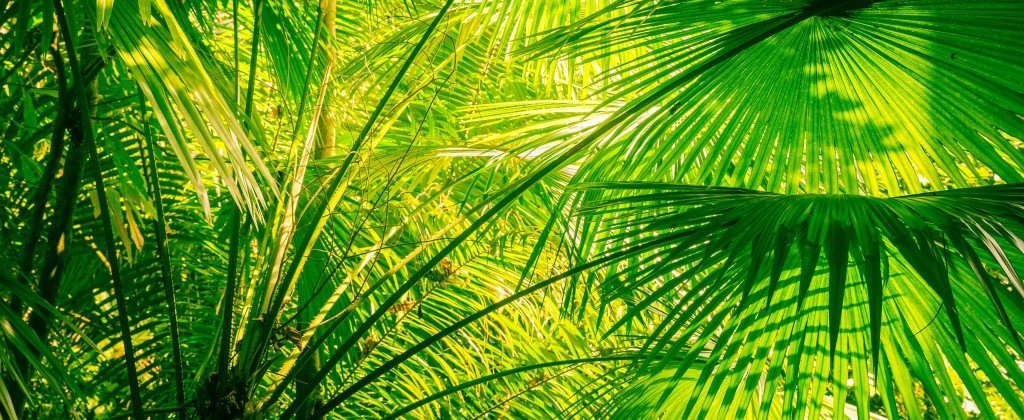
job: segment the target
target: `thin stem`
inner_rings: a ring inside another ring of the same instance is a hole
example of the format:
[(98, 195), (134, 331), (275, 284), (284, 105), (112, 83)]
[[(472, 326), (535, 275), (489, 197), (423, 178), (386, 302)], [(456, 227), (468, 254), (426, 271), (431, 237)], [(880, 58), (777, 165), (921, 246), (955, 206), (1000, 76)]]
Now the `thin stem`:
[(176, 298), (171, 273), (169, 254), (167, 248), (166, 226), (163, 202), (154, 143), (151, 133), (143, 91), (139, 87), (138, 94), (141, 111), (144, 136), (147, 145), (146, 154), (142, 154), (145, 166), (150, 190), (157, 216), (154, 227), (157, 240), (156, 246), (160, 261), (161, 274), (168, 308), (173, 362), (175, 369), (174, 376), (176, 392), (176, 401), (179, 408), (178, 417), (185, 418), (183, 375), (183, 368), (179, 330), (177, 316)]
[(240, 236), (241, 214), (236, 211), (231, 220), (231, 234), (228, 259), (228, 278), (224, 296), (222, 324), (220, 339), (220, 345), (217, 363), (218, 370), (216, 399), (215, 404), (215, 418), (225, 418), (227, 406), (222, 400), (226, 394), (227, 386), (232, 382), (229, 378), (229, 371), (230, 355), (232, 347), (232, 323), (236, 284), (238, 280), (238, 264), (240, 248)]
[(239, 43), (238, 10), (238, 0), (232, 0), (233, 18), (232, 16), (233, 34), (233, 43), (234, 47), (233, 52), (233, 78), (234, 84), (233, 109), (237, 110), (240, 94), (240, 73), (239, 65), (240, 61), (239, 56)]
[(249, 71), (249, 75), (246, 100), (244, 111), (246, 116), (250, 116), (252, 108), (256, 77), (259, 46), (261, 33), (260, 29), (262, 22), (262, 10), (263, 0), (254, 0), (254, 16), (253, 33)]
[(132, 409), (136, 418), (143, 419), (144, 415), (135, 361), (134, 347), (132, 343), (129, 320), (127, 314), (127, 304), (122, 281), (111, 219), (97, 147), (93, 135), (89, 102), (80, 65), (78, 61), (71, 32), (61, 0), (53, 0), (54, 7), (61, 33), (65, 40), (68, 58), (74, 80), (74, 90), (77, 98), (81, 127), (89, 154), (95, 165), (93, 174), (97, 190), (106, 246), (106, 258), (109, 264), (112, 278), (122, 341), (124, 346), (125, 357)]

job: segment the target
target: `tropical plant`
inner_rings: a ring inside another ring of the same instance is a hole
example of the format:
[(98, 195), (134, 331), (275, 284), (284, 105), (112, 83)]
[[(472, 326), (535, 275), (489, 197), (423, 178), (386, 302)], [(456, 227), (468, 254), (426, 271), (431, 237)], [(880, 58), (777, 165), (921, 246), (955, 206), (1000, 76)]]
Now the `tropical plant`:
[(0, 418), (799, 418), (844, 416), (860, 418), (1024, 418), (1024, 286), (1018, 273), (1024, 263), (1024, 2), (1005, 0), (598, 0), (578, 3), (516, 0), (284, 1), (7, 1), (0, 11), (0, 123), (0, 204)]

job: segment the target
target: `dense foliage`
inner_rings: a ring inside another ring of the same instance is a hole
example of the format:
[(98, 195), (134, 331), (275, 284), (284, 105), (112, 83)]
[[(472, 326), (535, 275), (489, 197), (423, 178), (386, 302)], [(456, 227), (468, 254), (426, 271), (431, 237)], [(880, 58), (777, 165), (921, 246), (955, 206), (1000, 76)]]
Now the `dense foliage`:
[(6, 0), (0, 14), (0, 418), (834, 418), (1023, 418), (1024, 407), (1024, 282), (1024, 2), (1017, 0), (598, 0), (579, 2), (512, 0), (324, 0), (304, 2), (269, 0)]

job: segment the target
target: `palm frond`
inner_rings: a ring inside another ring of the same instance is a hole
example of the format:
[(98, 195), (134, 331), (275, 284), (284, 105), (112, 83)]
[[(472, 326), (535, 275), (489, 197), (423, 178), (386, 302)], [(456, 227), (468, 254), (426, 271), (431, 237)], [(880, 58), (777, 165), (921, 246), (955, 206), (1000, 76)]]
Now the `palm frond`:
[[(706, 350), (712, 352), (683, 413), (699, 410), (705, 414), (743, 413), (756, 383), (785, 384), (787, 413), (821, 406), (825, 393), (791, 393), (831, 381), (834, 396), (851, 380), (861, 410), (868, 410), (866, 396), (906, 378), (881, 380), (903, 374), (924, 382), (936, 374), (941, 387), (925, 387), (928, 396), (934, 404), (957, 400), (942, 361), (946, 361), (975, 398), (985, 398), (971, 365), (989, 372), (1022, 354), (1018, 324), (1024, 301), (1016, 268), (1024, 255), (1020, 213), (1024, 191), (1020, 184), (972, 188), (889, 198), (874, 198), (852, 195), (781, 195), (741, 189), (682, 185), (621, 183), (586, 185), (586, 192), (612, 195), (581, 208), (580, 214), (598, 225), (606, 248), (632, 247), (636, 251), (614, 261), (602, 286), (606, 301), (623, 299), (632, 307), (608, 333), (648, 320), (650, 311), (664, 306), (666, 313), (644, 347), (673, 354), (685, 343), (695, 348), (684, 353), (691, 357)], [(1015, 369), (988, 379), (1007, 392), (1002, 398), (1015, 400), (1022, 373)], [(658, 372), (670, 366), (649, 357), (638, 362), (641, 372)], [(915, 400), (905, 387), (896, 392), (904, 402)], [(678, 367), (676, 380), (691, 367), (685, 362)], [(775, 393), (760, 391), (767, 399)]]
[[(530, 48), (537, 53), (588, 61), (613, 60), (595, 84), (600, 86), (604, 103), (630, 99), (643, 104), (621, 123), (624, 131), (613, 145), (601, 151), (605, 164), (594, 168), (594, 180), (635, 180), (680, 182), (742, 187), (792, 193), (844, 193), (894, 196), (908, 193), (992, 184), (993, 177), (1010, 182), (1019, 182), (1024, 97), (1021, 93), (1021, 38), (1009, 35), (1022, 24), (1020, 13), (1008, 12), (1016, 7), (1001, 1), (964, 3), (933, 1), (797, 1), (675, 1), (652, 3), (621, 1), (564, 30), (553, 31)], [(601, 53), (611, 39), (619, 49)]]

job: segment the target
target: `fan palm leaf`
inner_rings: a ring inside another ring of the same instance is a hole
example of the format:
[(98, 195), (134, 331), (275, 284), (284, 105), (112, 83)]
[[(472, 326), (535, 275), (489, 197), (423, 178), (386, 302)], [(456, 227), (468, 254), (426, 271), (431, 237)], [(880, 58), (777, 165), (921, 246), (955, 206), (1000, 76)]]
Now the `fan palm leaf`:
[[(958, 399), (945, 368), (947, 363), (975, 398), (983, 398), (971, 365), (991, 373), (1021, 354), (1020, 336), (1016, 329), (1023, 308), (1018, 276), (1013, 261), (1021, 258), (1020, 185), (991, 186), (889, 198), (842, 195), (780, 195), (740, 189), (640, 184), (597, 184), (590, 188), (615, 191), (657, 188), (649, 193), (609, 199), (580, 209), (583, 215), (597, 218), (606, 244), (627, 243), (636, 251), (616, 261), (603, 286), (605, 299), (625, 299), (632, 307), (610, 332), (643, 318), (652, 303), (663, 302), (671, 309), (644, 347), (676, 353), (684, 342), (695, 346), (689, 354), (712, 351), (683, 412), (685, 417), (697, 409), (706, 415), (742, 415), (756, 383), (766, 384), (761, 399), (775, 394), (769, 391), (779, 382), (787, 392), (786, 411), (820, 408), (825, 394), (792, 393), (833, 379), (832, 395), (843, 395), (850, 379), (863, 416), (867, 415), (870, 391), (900, 384), (896, 371), (922, 381), (936, 376), (941, 387), (926, 387), (926, 395), (938, 406)], [(1019, 370), (987, 377), (1014, 396), (1021, 379)], [(648, 357), (637, 365), (654, 374), (670, 366)], [(904, 402), (914, 400), (905, 387), (896, 392)], [(690, 366), (683, 364), (675, 377), (680, 379)], [(711, 375), (716, 368), (729, 370)]]

